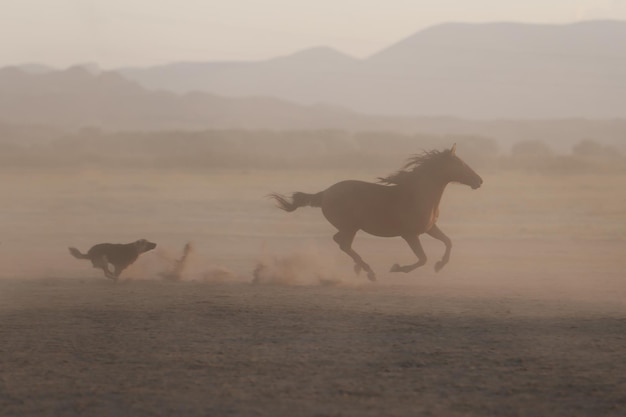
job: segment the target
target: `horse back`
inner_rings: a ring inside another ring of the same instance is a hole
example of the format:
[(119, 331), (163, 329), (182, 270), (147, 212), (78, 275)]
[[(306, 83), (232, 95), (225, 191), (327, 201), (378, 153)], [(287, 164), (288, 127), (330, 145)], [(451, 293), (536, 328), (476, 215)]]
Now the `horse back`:
[(345, 180), (335, 184), (324, 191), (322, 203), (322, 211), (327, 220), (339, 230), (348, 229), (358, 230), (362, 229), (368, 233), (380, 236), (397, 236), (402, 234), (402, 225), (407, 205), (403, 200), (407, 197), (399, 192), (397, 186), (391, 186), (356, 180)]

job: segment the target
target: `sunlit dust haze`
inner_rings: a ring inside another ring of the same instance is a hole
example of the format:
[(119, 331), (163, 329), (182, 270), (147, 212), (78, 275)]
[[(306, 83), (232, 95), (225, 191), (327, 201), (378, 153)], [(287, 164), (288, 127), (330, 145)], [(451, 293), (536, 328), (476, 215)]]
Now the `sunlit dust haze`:
[(216, 1), (186, 1), (184, 5), (171, 0), (152, 2), (145, 0), (126, 1), (118, 0), (101, 0), (49, 2), (37, 0), (2, 1), (4, 35), (0, 41), (0, 64), (13, 65), (33, 62), (61, 67), (92, 61), (105, 68), (162, 64), (174, 61), (264, 60), (311, 47), (328, 46), (356, 57), (367, 57), (419, 30), (445, 22), (492, 22), (565, 23), (593, 19), (626, 19), (626, 6), (624, 0), (530, 0), (523, 3), (511, 1), (481, 0), (470, 3), (461, 0), (414, 2), (399, 0), (367, 4), (354, 0), (329, 1), (325, 0), (308, 3), (298, 3), (282, 0), (259, 2), (250, 0)]
[[(142, 255), (120, 278), (124, 280), (147, 279), (169, 281), (220, 281), (296, 285), (369, 284), (365, 276), (355, 276), (349, 259), (331, 240), (335, 231), (317, 208), (303, 208), (288, 214), (279, 210), (264, 196), (272, 190), (316, 192), (341, 179), (352, 178), (374, 181), (376, 176), (394, 171), (394, 165), (382, 163), (373, 169), (296, 169), (196, 172), (157, 171), (150, 169), (122, 174), (97, 170), (77, 176), (59, 171), (31, 170), (30, 174), (3, 173), (2, 194), (9, 197), (2, 206), (5, 223), (1, 253), (3, 278), (74, 278), (105, 280), (101, 270), (92, 268), (90, 262), (73, 259), (67, 252), (67, 246), (74, 246), (85, 252), (97, 242), (127, 243), (144, 236), (160, 245), (155, 250)], [(552, 167), (544, 157), (540, 166), (529, 157), (519, 155), (505, 163), (520, 166), (513, 171), (484, 164), (484, 186), (477, 190), (451, 183), (444, 194), (439, 225), (455, 242), (450, 263), (439, 275), (431, 269), (443, 253), (443, 245), (427, 236), (421, 237), (430, 262), (411, 274), (389, 274), (392, 263), (407, 263), (415, 257), (401, 238), (378, 238), (359, 232), (353, 245), (379, 274), (379, 284), (476, 286), (485, 291), (516, 289), (548, 297), (561, 295), (569, 297), (611, 297), (623, 290), (621, 245), (626, 235), (622, 220), (626, 210), (626, 196), (615, 191), (625, 176), (622, 170), (599, 172), (591, 165), (568, 172), (565, 156), (553, 156)], [(570, 157), (573, 167), (582, 160)], [(532, 169), (537, 173), (526, 173), (517, 169)]]
[(0, 415), (5, 416), (362, 416), (626, 416), (624, 343), (626, 338), (626, 0), (447, 0), (366, 2), (353, 0), (286, 1), (0, 0)]

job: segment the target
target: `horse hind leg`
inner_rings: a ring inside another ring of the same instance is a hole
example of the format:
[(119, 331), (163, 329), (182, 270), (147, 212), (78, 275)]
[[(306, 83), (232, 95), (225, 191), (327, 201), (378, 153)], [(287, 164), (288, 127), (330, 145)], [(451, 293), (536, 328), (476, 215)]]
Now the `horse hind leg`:
[(367, 272), (367, 276), (370, 281), (376, 281), (376, 275), (367, 263), (363, 261), (360, 255), (354, 251), (351, 247), (357, 231), (356, 230), (348, 232), (339, 230), (333, 237), (333, 240), (339, 245), (340, 249), (350, 256), (353, 260), (355, 262), (354, 269), (357, 274), (362, 270), (365, 270)]
[(407, 273), (412, 271), (419, 267), (423, 266), (426, 262), (427, 258), (420, 241), (418, 236), (403, 236), (403, 238), (407, 243), (417, 257), (419, 262), (413, 264), (407, 265), (402, 266), (396, 263), (391, 267), (390, 272), (403, 272)]

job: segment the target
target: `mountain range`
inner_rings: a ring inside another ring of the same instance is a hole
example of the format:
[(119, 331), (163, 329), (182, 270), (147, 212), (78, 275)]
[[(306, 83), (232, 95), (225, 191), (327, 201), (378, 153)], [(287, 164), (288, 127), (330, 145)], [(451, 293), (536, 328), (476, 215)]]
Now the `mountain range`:
[(368, 118), (342, 110), (321, 106), (304, 106), (269, 97), (229, 98), (198, 92), (179, 94), (170, 92), (149, 90), (115, 72), (94, 72), (79, 66), (68, 69), (32, 72), (14, 67), (0, 68), (0, 123), (21, 125), (41, 125), (72, 129), (90, 127), (118, 130), (203, 129), (313, 129), (322, 127), (339, 128), (353, 123), (346, 119), (355, 118), (355, 123), (362, 118), (366, 124)]
[(0, 142), (34, 143), (53, 139), (67, 131), (91, 127), (111, 131), (129, 130), (142, 131), (173, 130), (256, 130), (295, 131), (318, 130), (370, 131), (404, 134), (461, 135), (493, 138), (506, 147), (515, 142), (526, 140), (543, 140), (556, 149), (569, 150), (572, 144), (584, 139), (592, 139), (614, 144), (621, 143), (626, 135), (626, 119), (598, 120), (580, 119), (530, 120), (472, 120), (450, 117), (417, 117), (368, 115), (330, 106), (307, 106), (267, 97), (228, 98), (200, 92), (178, 93), (149, 90), (115, 72), (99, 72), (79, 67), (58, 71), (53, 70), (32, 72), (12, 67), (0, 68)]
[(268, 96), (304, 105), (323, 104), (343, 107), (367, 114), (417, 116), (449, 116), (478, 119), (541, 119), (579, 117), (590, 118), (626, 118), (626, 21), (589, 21), (563, 25), (508, 23), (491, 23), (479, 24), (447, 23), (423, 30), (367, 58), (357, 59), (327, 47), (319, 47), (264, 61), (244, 62), (181, 62), (146, 68), (119, 68), (117, 72), (149, 89), (176, 92), (204, 91), (228, 97)]
[(175, 63), (159, 67), (102, 71), (93, 63), (60, 70), (37, 64), (0, 68), (0, 141), (5, 142), (13, 137), (22, 142), (41, 139), (64, 130), (94, 127), (110, 130), (198, 130), (237, 129), (374, 131), (406, 134), (469, 135), (490, 137), (508, 145), (521, 140), (544, 140), (563, 150), (584, 138), (620, 144), (626, 136), (626, 22), (587, 22), (561, 26), (509, 24), (446, 24), (420, 32), (366, 59), (356, 59), (329, 48), (316, 48), (262, 62)]

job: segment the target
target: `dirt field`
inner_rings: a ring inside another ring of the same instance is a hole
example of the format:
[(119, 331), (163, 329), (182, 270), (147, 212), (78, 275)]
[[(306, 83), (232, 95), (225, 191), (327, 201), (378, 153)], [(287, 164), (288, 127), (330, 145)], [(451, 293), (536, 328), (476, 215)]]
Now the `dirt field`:
[[(626, 197), (624, 176), (547, 177), (484, 173), (485, 187), (476, 191), (452, 185), (444, 196), (440, 226), (454, 241), (451, 263), (438, 275), (431, 269), (444, 250), (438, 242), (423, 238), (430, 263), (407, 276), (386, 273), (393, 262), (411, 262), (411, 253), (400, 240), (358, 236), (354, 246), (379, 274), (376, 284), (352, 275), (352, 266), (331, 240), (332, 229), (313, 208), (286, 215), (262, 197), (272, 191), (317, 191), (348, 173), (222, 173), (186, 175), (168, 173), (120, 175), (86, 172), (82, 176), (2, 173), (0, 177), (2, 237), (0, 247), (0, 412), (4, 416), (383, 416), (621, 416), (626, 414)], [(67, 246), (87, 248), (96, 242), (126, 242), (145, 237), (160, 244), (157, 250), (144, 255), (115, 284), (67, 252)], [(168, 282), (161, 279), (188, 240), (195, 246), (181, 282)], [(253, 269), (263, 264), (266, 274), (253, 285)], [(381, 173), (353, 173), (349, 177), (370, 179)]]

